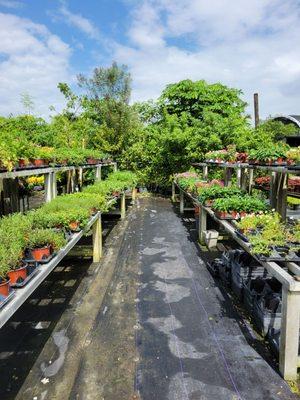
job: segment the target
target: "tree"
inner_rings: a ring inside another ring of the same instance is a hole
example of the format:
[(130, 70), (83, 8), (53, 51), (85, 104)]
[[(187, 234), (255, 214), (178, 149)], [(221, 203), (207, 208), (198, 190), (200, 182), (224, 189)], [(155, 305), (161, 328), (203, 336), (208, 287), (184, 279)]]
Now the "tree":
[(242, 93), (239, 89), (228, 88), (228, 87), (219, 83), (209, 84), (203, 80), (193, 82), (190, 80), (184, 80), (177, 83), (168, 85), (163, 91), (160, 97), (159, 102), (162, 108), (164, 108), (168, 114), (175, 114), (179, 116), (183, 113), (187, 113), (190, 118), (203, 119), (204, 112), (212, 112), (225, 118), (233, 115), (240, 116), (245, 110), (246, 104), (240, 97)]
[(30, 115), (31, 115), (34, 109), (34, 104), (33, 97), (28, 94), (30, 93), (25, 92), (21, 94), (21, 102), (24, 108), (25, 112), (25, 114)]

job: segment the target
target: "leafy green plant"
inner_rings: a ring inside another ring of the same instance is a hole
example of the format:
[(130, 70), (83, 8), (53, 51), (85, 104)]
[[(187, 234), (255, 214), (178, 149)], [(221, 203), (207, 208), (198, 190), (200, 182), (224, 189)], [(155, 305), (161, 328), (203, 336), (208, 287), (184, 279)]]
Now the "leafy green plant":
[(35, 229), (30, 232), (29, 238), (27, 242), (27, 248), (29, 249), (40, 248), (47, 246), (51, 246), (54, 251), (56, 251), (60, 249), (66, 245), (66, 240), (63, 234), (59, 232), (56, 232), (51, 229)]
[(268, 145), (263, 145), (259, 148), (250, 150), (249, 155), (249, 159), (254, 160), (256, 160), (266, 162), (273, 162), (279, 159), (280, 158), (285, 159), (287, 156), (287, 152), (289, 148), (289, 146), (282, 142), (282, 143), (278, 144)]

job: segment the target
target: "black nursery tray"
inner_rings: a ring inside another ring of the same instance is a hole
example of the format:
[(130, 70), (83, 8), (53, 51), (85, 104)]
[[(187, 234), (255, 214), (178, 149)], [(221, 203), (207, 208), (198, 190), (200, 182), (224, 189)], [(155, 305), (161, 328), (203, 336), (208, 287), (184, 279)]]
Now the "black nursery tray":
[(289, 254), (288, 253), (285, 257), (281, 256), (277, 253), (268, 257), (261, 255), (256, 255), (255, 257), (258, 261), (269, 262), (300, 262), (300, 256), (299, 258), (296, 254), (294, 255), (293, 253)]
[(29, 275), (28, 275), (26, 279), (19, 283), (11, 284), (11, 287), (16, 288), (21, 288), (25, 286), (39, 271), (37, 267), (32, 271), (33, 272)]
[(247, 243), (249, 243), (249, 239), (247, 237), (237, 230), (235, 230), (235, 232), (237, 236), (238, 237), (242, 240)]
[(13, 289), (6, 298), (0, 302), (0, 309), (6, 304), (10, 301), (15, 294), (15, 292)]
[(35, 259), (30, 259), (26, 258), (25, 257), (24, 262), (28, 263), (32, 263), (45, 264), (49, 262), (55, 257), (57, 253), (53, 252), (55, 253), (53, 253), (47, 258), (41, 260), (37, 262)]

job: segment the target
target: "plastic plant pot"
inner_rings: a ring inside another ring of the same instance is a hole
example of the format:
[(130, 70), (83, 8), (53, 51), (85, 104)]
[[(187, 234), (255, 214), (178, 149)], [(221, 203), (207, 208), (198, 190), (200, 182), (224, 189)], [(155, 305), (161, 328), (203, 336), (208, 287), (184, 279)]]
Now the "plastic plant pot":
[(19, 158), (18, 163), (19, 168), (26, 168), (28, 166), (28, 162), (24, 159), (20, 159)]
[(0, 295), (4, 297), (8, 297), (8, 296), (10, 292), (10, 281), (8, 280), (5, 281), (0, 283)]
[(51, 254), (51, 245), (40, 248), (37, 248), (31, 249), (31, 254), (34, 260), (38, 262), (43, 260), (49, 258)]
[(10, 283), (13, 284), (19, 283), (25, 280), (27, 277), (28, 276), (27, 265), (24, 266), (15, 270), (12, 270), (7, 273), (9, 274), (7, 274), (10, 280)]
[(97, 164), (97, 160), (94, 158), (87, 158), (87, 162), (90, 166), (91, 165)]
[(72, 232), (78, 231), (79, 229), (79, 222), (77, 221), (73, 221), (69, 223), (69, 227)]
[(42, 159), (35, 159), (37, 158), (33, 159), (30, 160), (34, 167), (40, 167), (44, 166), (44, 160)]

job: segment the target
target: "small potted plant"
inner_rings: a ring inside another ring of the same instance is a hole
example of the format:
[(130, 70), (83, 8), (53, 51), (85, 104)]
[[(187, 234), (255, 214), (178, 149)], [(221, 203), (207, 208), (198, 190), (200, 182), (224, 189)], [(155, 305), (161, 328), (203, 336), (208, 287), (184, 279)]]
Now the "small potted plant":
[(9, 269), (6, 256), (6, 249), (1, 246), (0, 249), (0, 301), (4, 300), (9, 295), (10, 291), (10, 284), (9, 280), (7, 276), (7, 273)]
[(27, 253), (29, 253), (32, 259), (38, 262), (48, 260), (53, 253), (66, 245), (66, 240), (63, 234), (58, 232), (54, 232), (53, 230), (49, 229), (36, 229), (31, 232), (30, 233), (27, 244)]

